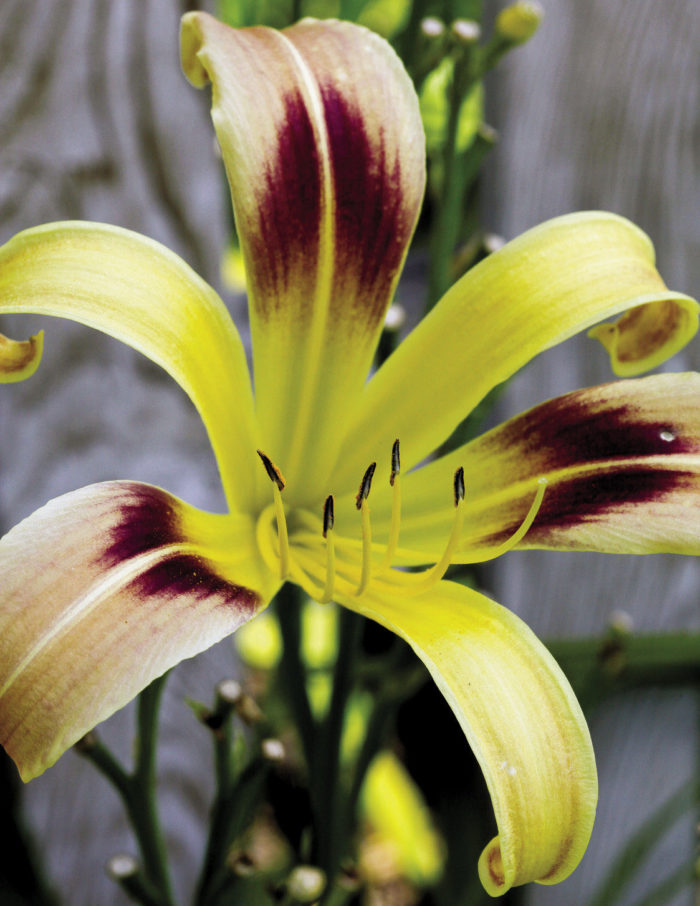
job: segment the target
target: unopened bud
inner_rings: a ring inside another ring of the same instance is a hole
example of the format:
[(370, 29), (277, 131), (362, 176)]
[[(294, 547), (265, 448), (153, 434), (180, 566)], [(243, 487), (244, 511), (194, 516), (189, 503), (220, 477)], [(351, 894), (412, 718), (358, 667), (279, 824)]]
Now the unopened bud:
[(472, 20), (462, 19), (458, 19), (453, 22), (451, 27), (453, 35), (459, 42), (466, 44), (472, 44), (478, 41), (481, 35), (481, 28), (478, 22)]
[(505, 239), (500, 235), (493, 233), (484, 233), (482, 241), (483, 249), (487, 254), (491, 254), (501, 249), (505, 244)]
[(106, 867), (107, 872), (113, 880), (120, 881), (133, 876), (137, 874), (139, 870), (139, 865), (135, 857), (129, 854), (121, 853), (110, 858)]
[(633, 631), (634, 626), (632, 617), (627, 611), (620, 609), (614, 609), (609, 616), (609, 626), (612, 631), (618, 634), (627, 635)]
[(444, 34), (445, 28), (444, 22), (438, 18), (430, 16), (425, 18), (421, 22), (420, 27), (423, 34), (428, 38), (437, 38)]
[(390, 331), (399, 331), (404, 324), (406, 319), (406, 311), (400, 304), (395, 303), (390, 306), (385, 315), (384, 328)]
[(280, 762), (284, 760), (285, 756), (285, 749), (283, 744), (279, 739), (273, 738), (269, 738), (262, 741), (261, 746), (262, 755), (267, 760), (273, 762)]
[(286, 884), (287, 895), (295, 902), (301, 904), (310, 904), (316, 902), (322, 895), (326, 885), (326, 876), (322, 870), (314, 866), (300, 865), (293, 869), (288, 878)]
[(537, 29), (543, 16), (543, 10), (540, 4), (532, 0), (521, 0), (507, 7), (500, 12), (495, 21), (495, 31), (509, 42), (516, 44), (523, 43), (530, 39)]
[(216, 693), (220, 700), (230, 705), (236, 705), (241, 698), (243, 694), (242, 688), (239, 682), (233, 679), (225, 679), (217, 684), (216, 689)]

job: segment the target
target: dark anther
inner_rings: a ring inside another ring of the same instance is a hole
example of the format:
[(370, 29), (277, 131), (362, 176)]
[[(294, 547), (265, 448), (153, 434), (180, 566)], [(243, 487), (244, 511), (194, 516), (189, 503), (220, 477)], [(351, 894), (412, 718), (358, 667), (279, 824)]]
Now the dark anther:
[(332, 495), (329, 495), (324, 502), (323, 515), (323, 537), (326, 537), (328, 531), (333, 529), (334, 523), (334, 499)]
[(391, 464), (391, 470), (390, 483), (393, 487), (396, 477), (400, 471), (400, 458), (399, 439), (397, 438), (394, 442), (392, 447)]
[(454, 500), (455, 506), (458, 506), (459, 502), (464, 499), (465, 494), (464, 473), (463, 467), (459, 467), (455, 472), (453, 485), (454, 491)]
[(361, 509), (362, 501), (368, 497), (371, 489), (372, 480), (376, 467), (376, 462), (372, 462), (364, 474), (356, 499), (356, 506), (359, 511)]
[(284, 490), (285, 483), (280, 471), (266, 454), (260, 450), (257, 450), (258, 455), (262, 461), (268, 476), (277, 486), (280, 491)]

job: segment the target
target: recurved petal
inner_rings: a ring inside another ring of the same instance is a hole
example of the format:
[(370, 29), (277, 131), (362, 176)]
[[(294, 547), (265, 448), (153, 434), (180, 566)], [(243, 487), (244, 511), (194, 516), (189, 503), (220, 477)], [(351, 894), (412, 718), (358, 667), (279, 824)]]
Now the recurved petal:
[(18, 234), (0, 249), (0, 313), (31, 312), (75, 320), (109, 334), (139, 350), (167, 370), (189, 395), (205, 422), (216, 455), (231, 508), (244, 509), (250, 501), (253, 476), (259, 470), (254, 458), (256, 445), (251, 387), (243, 346), (225, 306), (215, 292), (176, 255), (154, 241), (133, 232), (103, 224), (68, 222), (41, 226)]
[(447, 456), (405, 477), (401, 543), (408, 561), (440, 556), (453, 519), (453, 511), (444, 489), (458, 465), (465, 467), (466, 515), (458, 559), (469, 562), (488, 554), (487, 549), (505, 542), (519, 526), (533, 501), (538, 477), (548, 479), (544, 499), (533, 524), (519, 546), (640, 554), (664, 551), (700, 555), (700, 373), (679, 373), (622, 381), (577, 391), (548, 401), (512, 419)]
[(18, 382), (30, 377), (34, 374), (40, 363), (43, 350), (43, 330), (25, 341), (16, 341), (0, 334), (0, 383), (9, 383)]
[(591, 212), (555, 218), (523, 234), (473, 268), (451, 289), (369, 382), (362, 406), (349, 421), (344, 456), (334, 473), (337, 488), (345, 480), (349, 489), (366, 462), (385, 460), (394, 438), (399, 436), (406, 469), (412, 467), (435, 449), (493, 386), (503, 381), (539, 353), (599, 321), (631, 308), (652, 303), (668, 315), (662, 331), (655, 318), (637, 317), (634, 323), (641, 329), (653, 321), (656, 328), (644, 332), (644, 357), (656, 365), (660, 360), (653, 355), (654, 341), (666, 357), (690, 338), (697, 328), (697, 302), (667, 290), (654, 266), (654, 249), (645, 234), (624, 218), (601, 212)]
[(593, 752), (586, 723), (570, 686), (551, 655), (522, 621), (498, 604), (464, 586), (443, 582), (422, 597), (402, 598), (400, 587), (372, 592), (360, 599), (350, 597), (342, 603), (377, 621), (406, 640), (423, 661), (457, 717), (484, 773), (496, 816), (499, 835), (486, 846), (479, 863), (480, 877), (489, 895), (503, 895), (511, 886), (533, 881), (551, 884), (565, 879), (581, 860), (591, 834), (597, 798), (597, 780)]
[(269, 600), (278, 584), (267, 572), (256, 551), (253, 526), (245, 517), (216, 516), (195, 510), (156, 487), (130, 482), (112, 482), (92, 486), (57, 498), (18, 525), (0, 540), (0, 741), (17, 764), (24, 781), (40, 774), (80, 737), (126, 703), (155, 678), (180, 661), (206, 649), (255, 615)]
[(418, 214), (424, 186), (424, 139), (415, 91), (397, 56), (386, 42), (360, 26), (334, 21), (305, 20), (281, 33), (264, 27), (234, 30), (199, 12), (183, 17), (182, 56), (186, 76), (198, 87), (211, 80), (213, 87), (213, 116), (229, 179), (249, 286), (257, 406), (266, 449), (288, 478), (288, 495), (308, 495), (309, 488), (326, 487), (324, 480), (342, 437), (342, 425), (355, 404), (371, 364), (372, 356)]

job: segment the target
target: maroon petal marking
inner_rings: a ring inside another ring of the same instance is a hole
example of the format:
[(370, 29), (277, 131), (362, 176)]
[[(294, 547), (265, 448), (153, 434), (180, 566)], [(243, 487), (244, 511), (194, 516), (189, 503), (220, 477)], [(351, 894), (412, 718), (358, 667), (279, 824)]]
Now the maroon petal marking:
[(259, 607), (259, 596), (251, 590), (224, 579), (204, 557), (193, 553), (183, 553), (177, 546), (192, 544), (185, 532), (175, 498), (158, 488), (146, 485), (122, 483), (124, 499), (117, 510), (119, 520), (110, 530), (108, 544), (99, 558), (102, 566), (112, 567), (131, 559), (158, 549), (164, 549), (163, 559), (147, 568), (130, 582), (129, 589), (145, 598), (171, 598), (178, 595), (190, 595), (195, 602), (209, 596), (220, 596), (223, 603), (234, 607), (239, 612), (252, 616)]
[(220, 641), (257, 613), (276, 588), (257, 552), (252, 525), (245, 517), (205, 515), (155, 487), (129, 482), (106, 482), (57, 498), (19, 524), (0, 540), (0, 742), (16, 762), (25, 780), (37, 775), (86, 732), (130, 700), (164, 671)]

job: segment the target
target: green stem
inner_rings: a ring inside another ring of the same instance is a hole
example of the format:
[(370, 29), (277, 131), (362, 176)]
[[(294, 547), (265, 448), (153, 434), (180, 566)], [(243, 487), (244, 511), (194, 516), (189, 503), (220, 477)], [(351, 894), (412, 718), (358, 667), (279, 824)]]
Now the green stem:
[(467, 93), (474, 83), (472, 52), (466, 47), (463, 53), (455, 62), (449, 100), (449, 112), (445, 145), (443, 151), (443, 178), (441, 196), (438, 203), (434, 222), (431, 227), (430, 258), (428, 281), (428, 295), (426, 311), (430, 310), (448, 289), (451, 282), (451, 262), (453, 253), (458, 241), (466, 183), (465, 168), (460, 165), (457, 141), (461, 105)]
[(139, 846), (143, 867), (143, 876), (149, 891), (149, 899), (141, 901), (149, 906), (155, 901), (161, 906), (174, 906), (165, 846), (156, 808), (156, 762), (158, 712), (162, 693), (167, 676), (166, 674), (151, 683), (139, 696), (137, 710), (137, 729), (138, 733), (136, 762), (133, 774), (128, 774), (110, 751), (92, 733), (78, 746), (78, 751), (91, 761), (113, 786), (122, 799)]
[(330, 885), (340, 865), (350, 817), (347, 812), (347, 802), (340, 782), (341, 746), (347, 703), (352, 690), (364, 619), (342, 607), (339, 611), (338, 630), (339, 647), (334, 670), (331, 702), (322, 728), (313, 772), (314, 778), (316, 814), (316, 863), (325, 871)]
[(636, 687), (652, 685), (679, 685), (696, 684), (700, 678), (700, 634), (681, 633), (634, 635), (612, 629), (604, 638), (561, 639), (547, 642), (549, 649), (560, 664), (578, 695), (589, 705), (596, 703), (606, 695)]
[(207, 901), (212, 878), (225, 862), (228, 846), (226, 831), (228, 820), (227, 812), (234, 785), (232, 754), (233, 728), (232, 713), (230, 709), (223, 717), (221, 724), (212, 733), (214, 744), (214, 761), (216, 781), (216, 793), (212, 807), (205, 856), (194, 900), (196, 905)]
[(156, 793), (156, 766), (158, 715), (162, 694), (168, 673), (153, 681), (139, 696), (137, 718), (138, 733), (136, 763), (132, 779), (130, 797), (125, 801), (139, 844), (143, 858), (145, 878), (159, 890), (163, 903), (170, 905), (174, 902), (168, 868), (167, 853), (157, 812)]
[(301, 655), (301, 605), (302, 591), (296, 586), (288, 582), (281, 589), (276, 597), (277, 610), (283, 641), (283, 649), (279, 667), (279, 677), (282, 694), (287, 698), (300, 738), (307, 765), (311, 769), (314, 751), (315, 731), (315, 724), (308, 697), (306, 685), (307, 670)]

